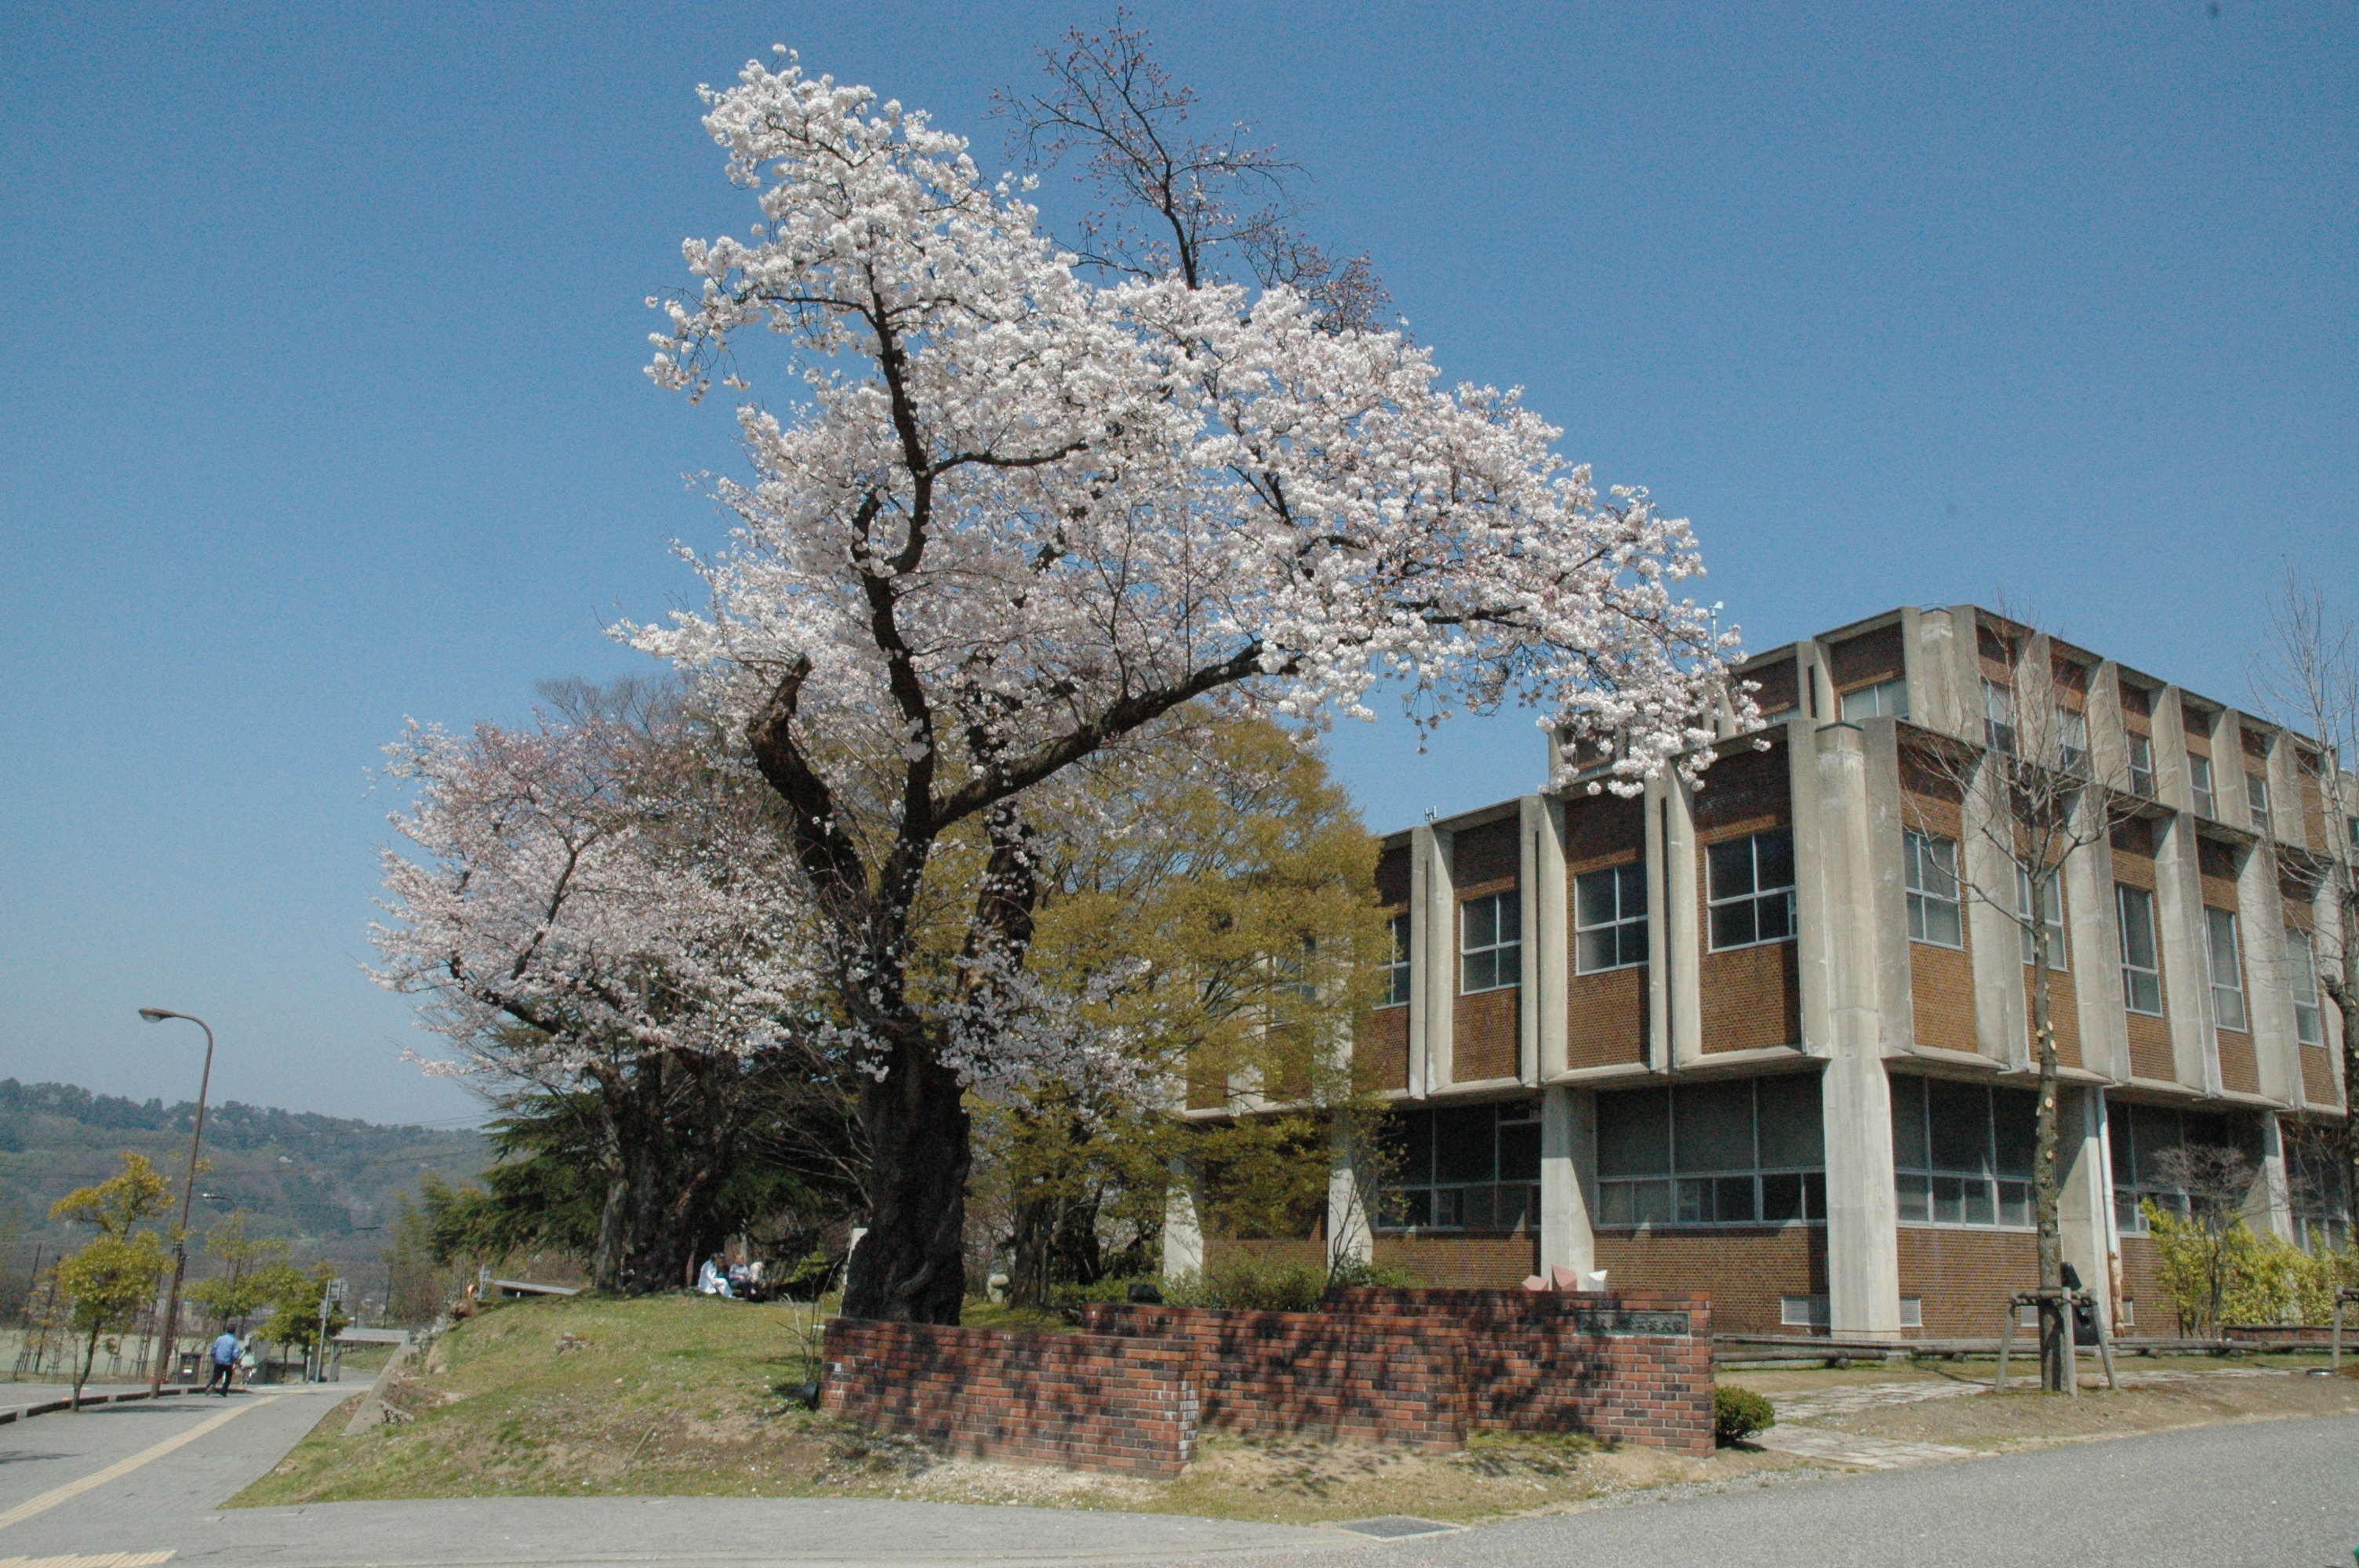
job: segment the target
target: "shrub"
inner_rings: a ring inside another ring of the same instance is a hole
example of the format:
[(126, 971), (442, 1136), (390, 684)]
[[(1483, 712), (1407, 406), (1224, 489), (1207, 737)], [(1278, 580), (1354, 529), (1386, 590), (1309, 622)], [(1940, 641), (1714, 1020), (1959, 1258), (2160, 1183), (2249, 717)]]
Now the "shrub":
[(1738, 1442), (1775, 1424), (1774, 1406), (1768, 1399), (1754, 1391), (1738, 1388), (1722, 1387), (1716, 1389), (1714, 1399), (1715, 1438), (1723, 1445)]

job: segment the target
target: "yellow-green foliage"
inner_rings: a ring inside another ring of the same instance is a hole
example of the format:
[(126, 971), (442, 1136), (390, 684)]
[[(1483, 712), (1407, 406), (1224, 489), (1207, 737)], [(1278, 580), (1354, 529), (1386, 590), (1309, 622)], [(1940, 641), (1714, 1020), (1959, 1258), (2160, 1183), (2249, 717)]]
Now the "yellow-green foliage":
[(2158, 1255), (2158, 1280), (2176, 1308), (2182, 1332), (2205, 1334), (2225, 1324), (2328, 1323), (2337, 1285), (2359, 1283), (2359, 1252), (2348, 1247), (2336, 1253), (2309, 1254), (2273, 1235), (2256, 1234), (2240, 1217), (2215, 1227), (2177, 1217), (2149, 1203), (2143, 1207)]
[(142, 1227), (168, 1204), (168, 1184), (143, 1155), (125, 1152), (123, 1171), (107, 1181), (70, 1193), (51, 1207), (50, 1217), (90, 1223), (98, 1233), (82, 1249), (59, 1262), (55, 1278), (71, 1303), (69, 1321), (83, 1343), (72, 1381), (77, 1403), (102, 1338), (128, 1327), (148, 1301), (169, 1258), (154, 1230)]

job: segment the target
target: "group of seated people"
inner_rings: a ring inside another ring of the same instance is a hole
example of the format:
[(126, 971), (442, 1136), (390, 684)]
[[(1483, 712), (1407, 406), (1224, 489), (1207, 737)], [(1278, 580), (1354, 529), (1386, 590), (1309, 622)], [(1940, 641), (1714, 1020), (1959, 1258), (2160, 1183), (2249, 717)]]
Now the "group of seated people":
[(735, 1264), (727, 1263), (723, 1254), (715, 1253), (705, 1260), (699, 1270), (697, 1287), (700, 1293), (740, 1300), (765, 1300), (764, 1264), (759, 1260)]

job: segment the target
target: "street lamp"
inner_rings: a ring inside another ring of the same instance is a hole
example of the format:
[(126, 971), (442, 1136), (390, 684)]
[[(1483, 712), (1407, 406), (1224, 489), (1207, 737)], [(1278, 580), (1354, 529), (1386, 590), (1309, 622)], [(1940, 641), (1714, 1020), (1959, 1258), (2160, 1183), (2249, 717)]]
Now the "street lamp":
[(213, 1035), (208, 1024), (192, 1015), (153, 1007), (139, 1008), (139, 1016), (152, 1022), (176, 1018), (197, 1023), (205, 1034), (206, 1051), (190, 1154), (186, 1176), (181, 1217), (175, 1242), (175, 1259), (158, 1357), (151, 1377), (151, 1395), (160, 1392), (166, 1365), (177, 1349), (177, 1320), (185, 1270), (187, 1236), (199, 1161), (213, 1049)]

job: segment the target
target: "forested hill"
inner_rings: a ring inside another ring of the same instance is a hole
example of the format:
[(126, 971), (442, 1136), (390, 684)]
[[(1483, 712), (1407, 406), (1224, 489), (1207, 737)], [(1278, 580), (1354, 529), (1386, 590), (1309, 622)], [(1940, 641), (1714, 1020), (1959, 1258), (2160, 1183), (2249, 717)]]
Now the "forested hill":
[[(192, 1216), (192, 1273), (205, 1273), (201, 1238), (212, 1223), (240, 1208), (254, 1216), (253, 1231), (286, 1238), (297, 1258), (372, 1265), (386, 1244), (400, 1201), (429, 1170), (454, 1183), (473, 1178), (491, 1162), (484, 1141), (473, 1131), (391, 1125), (227, 1102), (208, 1107), (198, 1197)], [(0, 1265), (17, 1277), (0, 1284), (0, 1303), (15, 1298), (36, 1244), (50, 1249), (71, 1238), (46, 1217), (58, 1196), (114, 1173), (125, 1150), (145, 1154), (179, 1186), (195, 1112), (194, 1102), (136, 1101), (54, 1083), (27, 1085), (0, 1079)]]

